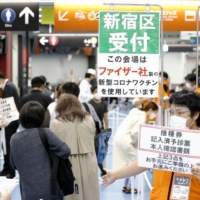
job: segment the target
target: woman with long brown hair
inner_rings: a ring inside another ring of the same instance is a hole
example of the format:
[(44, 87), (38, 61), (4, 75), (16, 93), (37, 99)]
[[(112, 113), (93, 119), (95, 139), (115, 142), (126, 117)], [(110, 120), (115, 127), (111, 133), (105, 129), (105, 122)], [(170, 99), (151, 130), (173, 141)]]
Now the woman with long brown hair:
[(71, 153), (70, 160), (72, 164), (72, 168), (74, 175), (76, 179), (75, 184), (77, 184), (75, 188), (75, 193), (69, 196), (65, 197), (66, 200), (99, 200), (99, 193), (98, 174), (97, 161), (94, 146), (95, 129), (95, 125), (92, 117), (86, 112), (82, 111), (82, 107), (76, 96), (68, 94), (62, 94), (57, 102), (56, 111), (58, 114), (55, 120), (52, 121), (50, 128), (59, 138), (68, 144), (71, 149)]

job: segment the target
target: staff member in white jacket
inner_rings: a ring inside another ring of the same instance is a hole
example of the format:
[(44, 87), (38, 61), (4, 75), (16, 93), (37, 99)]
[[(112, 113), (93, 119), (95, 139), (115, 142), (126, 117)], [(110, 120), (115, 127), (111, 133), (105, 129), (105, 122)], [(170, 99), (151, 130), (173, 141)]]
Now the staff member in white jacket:
[[(138, 136), (139, 126), (140, 124), (144, 124), (146, 120), (146, 118), (150, 119), (154, 119), (156, 117), (158, 110), (158, 105), (153, 102), (149, 102), (146, 106), (146, 107), (140, 109), (136, 108), (132, 109), (129, 114), (124, 120), (119, 127), (116, 133), (114, 138), (113, 159), (113, 169), (116, 170), (120, 168), (124, 167), (130, 163), (137, 158), (137, 154), (136, 149), (138, 146)], [(123, 189), (123, 192), (128, 193), (132, 192), (131, 191), (130, 187), (128, 187), (126, 179), (125, 184), (125, 185)], [(137, 193), (137, 190), (135, 190), (135, 193)]]
[(93, 95), (91, 91), (91, 86), (90, 82), (94, 79), (96, 74), (96, 70), (89, 68), (91, 69), (88, 69), (85, 75), (85, 79), (83, 79), (80, 83), (79, 87), (80, 89), (80, 93), (78, 98), (81, 103), (91, 101), (89, 100), (93, 99)]

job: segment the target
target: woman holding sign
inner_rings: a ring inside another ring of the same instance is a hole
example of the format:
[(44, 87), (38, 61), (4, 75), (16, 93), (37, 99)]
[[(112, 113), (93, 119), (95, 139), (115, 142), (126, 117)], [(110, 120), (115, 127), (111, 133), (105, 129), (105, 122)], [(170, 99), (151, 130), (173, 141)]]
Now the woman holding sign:
[[(140, 109), (136, 108), (132, 109), (129, 114), (124, 120), (118, 128), (114, 138), (113, 159), (113, 169), (118, 169), (127, 165), (137, 158), (137, 154), (136, 150), (138, 141), (138, 133), (140, 124), (144, 124), (147, 118), (149, 119), (153, 119), (156, 117), (158, 110), (158, 106), (153, 102), (149, 102), (145, 107)], [(127, 193), (131, 193), (130, 182), (130, 180), (126, 179), (125, 184), (123, 188), (123, 192)], [(137, 193), (137, 190), (135, 188), (134, 193)]]
[[(170, 110), (170, 126), (177, 129), (184, 129), (199, 130), (200, 124), (200, 96), (196, 93), (184, 90), (173, 94), (172, 95), (169, 100), (171, 109)], [(154, 170), (154, 180), (152, 189), (150, 197), (150, 200), (166, 200), (170, 199), (171, 187), (173, 178), (175, 173), (169, 171), (159, 170)], [(147, 170), (147, 168), (139, 167), (137, 159), (127, 166), (117, 170), (113, 171), (106, 169), (104, 170), (108, 173), (103, 177), (103, 181), (104, 187), (112, 183), (116, 180), (137, 175)], [(195, 200), (200, 199), (200, 169), (196, 168), (192, 170), (193, 174), (190, 180), (190, 186), (187, 200)]]

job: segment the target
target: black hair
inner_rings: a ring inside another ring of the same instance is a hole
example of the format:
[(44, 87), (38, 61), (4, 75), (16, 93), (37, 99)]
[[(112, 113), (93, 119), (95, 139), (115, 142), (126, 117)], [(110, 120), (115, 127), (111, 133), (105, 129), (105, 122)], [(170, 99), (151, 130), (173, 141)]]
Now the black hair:
[(45, 86), (48, 87), (50, 84), (50, 82), (46, 82)]
[(97, 84), (93, 84), (95, 85), (92, 85), (91, 90), (92, 94), (97, 88)]
[(139, 110), (145, 111), (145, 112), (150, 110), (151, 108), (153, 111), (157, 111), (159, 109), (156, 103), (152, 102), (150, 102), (143, 108)]
[(27, 103), (22, 107), (22, 108), (20, 112), (19, 119), (20, 124), (21, 122), (22, 127), (26, 129), (31, 128), (38, 128), (42, 126), (44, 121), (45, 115), (45, 111), (42, 105), (39, 103), (35, 101), (31, 101)]
[(67, 82), (62, 85), (62, 90), (61, 88), (62, 92), (61, 93), (71, 94), (77, 96), (78, 98), (80, 91), (79, 87), (76, 83), (72, 82)]
[(43, 82), (44, 85), (46, 82), (47, 81), (45, 76), (41, 75), (40, 77), (42, 78)]
[(185, 78), (186, 81), (190, 82), (194, 82), (195, 81), (196, 83), (196, 75), (194, 74), (188, 74)]
[(174, 91), (176, 90), (172, 89), (170, 90), (170, 94), (172, 94), (176, 92)]
[(6, 78), (4, 74), (0, 71), (0, 77), (1, 79), (5, 79)]
[[(183, 91), (177, 92), (175, 93), (170, 96), (169, 102), (170, 104), (174, 104), (178, 106), (185, 106), (190, 109), (191, 114), (190, 118), (194, 116), (196, 112), (200, 112), (200, 95), (194, 92), (185, 90), (181, 90)], [(200, 114), (196, 121), (198, 127), (200, 127)]]
[[(164, 78), (168, 79), (168, 74), (167, 73), (163, 71), (163, 76)], [(159, 71), (159, 75), (160, 77), (162, 73), (160, 72)]]
[(31, 80), (31, 84), (32, 88), (37, 87), (38, 88), (42, 86), (43, 84), (44, 86), (44, 83), (41, 77), (35, 77)]
[[(200, 65), (198, 65), (198, 76), (200, 76)], [(194, 74), (195, 71), (196, 73), (196, 66), (192, 71), (191, 73)]]
[(92, 74), (88, 73), (86, 73), (85, 76), (85, 78), (90, 78)]

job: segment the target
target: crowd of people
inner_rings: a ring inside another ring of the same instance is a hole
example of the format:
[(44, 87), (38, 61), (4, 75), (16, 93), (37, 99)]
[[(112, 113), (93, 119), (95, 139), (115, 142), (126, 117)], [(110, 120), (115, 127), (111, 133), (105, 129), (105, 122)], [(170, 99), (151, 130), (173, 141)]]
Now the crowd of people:
[[(65, 159), (69, 158), (72, 165), (72, 169), (75, 179), (75, 183), (79, 191), (64, 198), (70, 200), (99, 200), (99, 189), (98, 166), (94, 142), (97, 130), (97, 123), (99, 128), (99, 133), (108, 127), (107, 104), (100, 99), (97, 95), (97, 85), (95, 81), (91, 89), (90, 81), (95, 78), (95, 70), (89, 69), (84, 80), (88, 82), (88, 88), (87, 92), (90, 94), (90, 98), (85, 99), (83, 98), (89, 96), (82, 91), (80, 86), (73, 82), (69, 82), (58, 84), (53, 99), (50, 85), (44, 76), (38, 76), (31, 79), (31, 89), (29, 93), (20, 98), (18, 94), (17, 89), (12, 82), (7, 79), (4, 74), (0, 72), (0, 83), (2, 86), (3, 94), (1, 98), (6, 98), (13, 97), (17, 108), (20, 112), (19, 116), (19, 120), (10, 123), (6, 121), (1, 123), (2, 131), (5, 131), (5, 137), (6, 145), (3, 149), (4, 155), (4, 162), (3, 169), (0, 173), (0, 176), (6, 176), (6, 178), (15, 178), (15, 170), (19, 172), (21, 195), (23, 200), (51, 199), (51, 165), (48, 153), (40, 141), (39, 130), (42, 127), (46, 135), (50, 150), (54, 152), (59, 157)], [(64, 199), (59, 187), (56, 190), (56, 200)], [(82, 101), (78, 100), (83, 96)]]
[[(57, 156), (63, 159), (69, 159), (72, 165), (72, 170), (75, 177), (76, 192), (63, 198), (67, 200), (99, 200), (99, 187), (98, 170), (97, 155), (94, 142), (95, 136), (104, 130), (109, 128), (108, 113), (107, 103), (98, 95), (98, 90), (96, 76), (96, 71), (93, 69), (88, 69), (84, 78), (79, 85), (73, 82), (67, 82), (58, 84), (53, 95), (51, 86), (44, 76), (39, 76), (32, 78), (31, 85), (31, 89), (29, 93), (20, 98), (14, 84), (6, 78), (4, 74), (0, 72), (0, 87), (3, 90), (1, 98), (6, 98), (13, 97), (17, 108), (19, 111), (19, 120), (8, 122), (2, 122), (0, 126), (5, 135), (5, 145), (3, 146), (4, 158), (3, 170), (0, 172), (0, 176), (5, 176), (8, 178), (14, 178), (17, 169), (20, 177), (20, 187), (22, 199), (25, 200), (51, 199), (51, 164), (49, 156), (42, 143), (40, 137), (40, 128), (44, 130), (50, 150), (54, 152)], [(161, 81), (161, 73), (159, 73), (158, 98), (134, 98), (133, 103), (134, 108), (130, 110), (129, 114), (120, 125), (115, 133), (113, 151), (113, 170), (104, 169), (100, 167), (104, 185), (106, 186), (112, 183), (118, 179), (126, 178), (122, 191), (126, 193), (131, 193), (130, 178), (131, 177), (143, 172), (148, 169), (138, 166), (137, 146), (139, 126), (150, 121), (155, 121), (160, 106), (170, 109), (170, 116), (169, 121), (172, 128), (199, 130), (200, 124), (200, 86), (196, 89), (196, 79), (195, 71), (187, 75), (181, 91), (170, 90), (169, 78), (167, 73), (163, 71), (163, 81)], [(154, 179), (153, 188), (151, 194), (151, 200), (165, 200), (169, 199), (169, 186), (173, 177), (173, 173), (168, 171), (160, 170), (154, 170)], [(200, 171), (197, 167), (192, 169), (193, 175), (191, 181), (190, 196), (190, 200), (200, 199)], [(64, 195), (57, 184), (56, 191), (56, 200), (62, 200)], [(138, 193), (135, 188), (134, 193)]]

